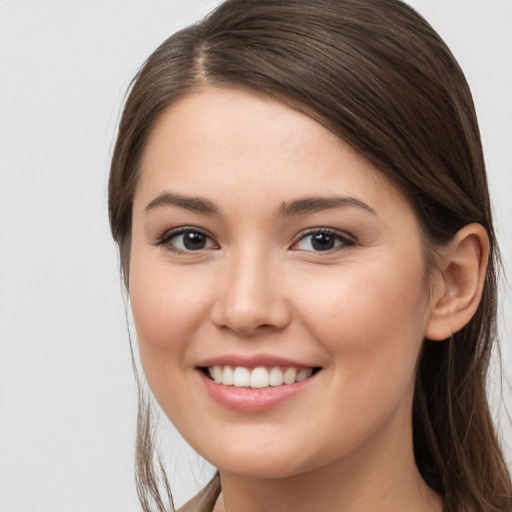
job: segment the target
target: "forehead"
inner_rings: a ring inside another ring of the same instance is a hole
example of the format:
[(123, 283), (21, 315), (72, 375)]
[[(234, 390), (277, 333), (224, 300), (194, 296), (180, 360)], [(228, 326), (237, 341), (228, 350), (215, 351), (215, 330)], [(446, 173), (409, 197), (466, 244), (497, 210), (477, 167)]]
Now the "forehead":
[(331, 195), (335, 193), (363, 196), (377, 204), (388, 195), (401, 196), (397, 189), (361, 155), (328, 129), (310, 117), (264, 94), (246, 90), (206, 87), (175, 102), (163, 113), (154, 126), (142, 159), (136, 201), (143, 197), (147, 201), (169, 188), (178, 193), (201, 195), (217, 195), (220, 200), (241, 197), (260, 206), (262, 197), (266, 202), (287, 200), (292, 196)]

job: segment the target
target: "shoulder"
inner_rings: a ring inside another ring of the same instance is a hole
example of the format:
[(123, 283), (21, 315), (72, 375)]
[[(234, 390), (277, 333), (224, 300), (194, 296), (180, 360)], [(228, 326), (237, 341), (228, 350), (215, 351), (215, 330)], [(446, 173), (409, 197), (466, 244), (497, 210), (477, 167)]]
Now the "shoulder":
[(212, 512), (221, 490), (220, 479), (218, 472), (211, 481), (197, 494), (190, 500), (180, 508), (177, 512)]

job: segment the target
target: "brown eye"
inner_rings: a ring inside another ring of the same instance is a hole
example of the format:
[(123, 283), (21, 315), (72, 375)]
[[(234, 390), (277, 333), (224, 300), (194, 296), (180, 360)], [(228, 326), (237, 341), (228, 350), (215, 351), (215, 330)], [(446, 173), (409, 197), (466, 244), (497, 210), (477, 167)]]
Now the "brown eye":
[(188, 232), (181, 235), (183, 237), (182, 242), (184, 247), (188, 250), (197, 250), (204, 249), (207, 243), (207, 238), (204, 234), (195, 232)]
[(161, 241), (161, 244), (164, 245), (173, 250), (185, 252), (196, 251), (215, 248), (217, 247), (211, 238), (204, 232), (192, 229), (183, 229), (171, 232), (165, 235)]
[(317, 230), (319, 231), (310, 232), (293, 245), (293, 249), (297, 250), (308, 251), (321, 252), (354, 245), (354, 241), (338, 233), (327, 230)]
[(311, 245), (314, 250), (318, 251), (329, 250), (335, 247), (336, 241), (335, 237), (329, 234), (325, 233), (319, 233), (317, 234), (311, 235)]

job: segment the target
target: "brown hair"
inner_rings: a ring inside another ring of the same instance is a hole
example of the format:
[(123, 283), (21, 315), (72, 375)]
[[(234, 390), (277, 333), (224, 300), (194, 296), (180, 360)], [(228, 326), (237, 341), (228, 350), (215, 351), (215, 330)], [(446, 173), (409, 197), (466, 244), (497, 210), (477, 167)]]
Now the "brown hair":
[[(491, 251), (482, 300), (474, 317), (464, 328), (443, 342), (426, 341), (419, 359), (413, 408), (413, 434), (416, 463), (426, 483), (443, 497), (446, 511), (512, 511), (512, 486), (489, 411), (486, 393), (486, 377), (492, 346), (496, 336), (496, 271), (498, 257), (481, 143), (472, 97), (461, 69), (440, 37), (420, 15), (399, 0), (227, 0), (200, 23), (172, 35), (152, 54), (136, 76), (123, 112), (113, 156), (109, 186), (109, 208), (112, 233), (120, 249), (122, 271), (128, 288), (132, 205), (141, 156), (156, 120), (171, 103), (204, 84), (250, 88), (267, 93), (317, 120), (360, 152), (403, 191), (415, 209), (424, 234), (427, 258), (437, 246), (446, 243), (464, 226), (477, 221), (487, 229)], [(160, 511), (165, 510), (153, 465), (150, 412), (145, 401), (141, 399), (138, 428), (138, 459), (139, 491), (144, 510), (149, 511), (152, 499)]]

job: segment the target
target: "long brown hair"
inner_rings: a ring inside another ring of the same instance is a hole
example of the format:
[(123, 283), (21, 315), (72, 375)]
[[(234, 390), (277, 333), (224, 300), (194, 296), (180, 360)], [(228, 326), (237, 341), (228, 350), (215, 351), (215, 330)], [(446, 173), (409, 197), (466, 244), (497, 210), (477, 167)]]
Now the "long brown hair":
[[(431, 265), (434, 248), (446, 243), (464, 226), (477, 221), (487, 229), (491, 251), (482, 300), (474, 317), (464, 328), (443, 342), (425, 342), (419, 359), (413, 407), (413, 434), (416, 463), (426, 483), (443, 497), (446, 511), (483, 511), (508, 512), (512, 510), (512, 486), (489, 411), (486, 393), (486, 376), (496, 330), (498, 248), (496, 244), (480, 136), (471, 94), (462, 71), (444, 42), (418, 12), (397, 0), (227, 0), (204, 20), (171, 36), (152, 54), (136, 76), (124, 108), (113, 156), (109, 186), (109, 210), (112, 233), (120, 249), (122, 271), (128, 288), (132, 205), (141, 156), (156, 120), (171, 103), (203, 85), (251, 88), (268, 94), (309, 115), (350, 144), (399, 187), (415, 208), (424, 236), (426, 259)], [(154, 463), (150, 412), (146, 399), (140, 398), (137, 456), (139, 491), (144, 510), (149, 511), (153, 501), (157, 510), (165, 511)]]

